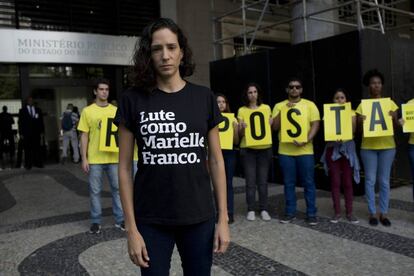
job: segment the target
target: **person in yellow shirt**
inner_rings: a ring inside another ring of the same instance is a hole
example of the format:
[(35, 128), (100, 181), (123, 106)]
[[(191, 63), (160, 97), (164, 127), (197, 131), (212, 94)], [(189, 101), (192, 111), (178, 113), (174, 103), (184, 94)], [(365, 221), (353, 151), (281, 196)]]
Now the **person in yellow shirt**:
[[(222, 149), (222, 152), (224, 160), (226, 176), (227, 188), (227, 206), (228, 210), (229, 224), (232, 224), (234, 221), (234, 200), (233, 183), (233, 179), (235, 168), (236, 157), (236, 153), (235, 149), (229, 150)], [(227, 97), (223, 94), (217, 93), (216, 98), (220, 113), (231, 113), (231, 112)], [(239, 143), (238, 126), (238, 122), (234, 117), (233, 128), (234, 132), (233, 137), (233, 144), (236, 145)]]
[[(408, 153), (412, 177), (414, 180), (414, 133), (410, 133), (408, 144)], [(399, 120), (400, 125), (402, 126), (404, 125), (404, 121), (401, 117)], [(407, 104), (414, 104), (414, 99), (412, 99), (408, 101)], [(414, 198), (414, 184), (413, 186), (413, 200)]]
[[(375, 183), (379, 182), (379, 205), (380, 209), (379, 220), (384, 226), (391, 226), (391, 222), (387, 217), (389, 203), (390, 183), (390, 177), (392, 165), (396, 153), (394, 136), (384, 136), (380, 137), (362, 137), (361, 158), (363, 163), (365, 174), (365, 195), (368, 205), (368, 210), (370, 214), (369, 219), (369, 224), (373, 226), (379, 225), (376, 213), (375, 192)], [(375, 69), (366, 72), (363, 78), (363, 84), (368, 87), (369, 93), (371, 99), (377, 99), (382, 97), (384, 78), (383, 74)], [(399, 107), (391, 100), (390, 110), (384, 112), (385, 116), (391, 116), (395, 125), (397, 121), (396, 111)], [(361, 128), (363, 122), (367, 117), (363, 112), (361, 103), (357, 108), (356, 112), (358, 115), (358, 123)]]
[(79, 122), (78, 129), (81, 133), (81, 144), (82, 166), (83, 171), (89, 175), (89, 180), (91, 224), (90, 231), (91, 234), (99, 234), (101, 230), (101, 218), (102, 212), (100, 195), (102, 190), (104, 171), (108, 177), (112, 195), (112, 207), (115, 220), (115, 227), (125, 231), (123, 212), (119, 195), (118, 174), (118, 153), (114, 152), (105, 152), (99, 150), (101, 119), (107, 117), (115, 117), (117, 108), (108, 103), (109, 89), (109, 81), (102, 79), (98, 79), (94, 88), (94, 93), (96, 97), (95, 102), (83, 109)]
[(318, 221), (316, 215), (317, 211), (316, 204), (316, 191), (314, 177), (314, 154), (312, 141), (319, 129), (320, 121), (320, 115), (318, 109), (314, 103), (306, 99), (300, 98), (303, 91), (302, 81), (297, 78), (292, 78), (288, 83), (286, 90), (288, 99), (278, 103), (274, 106), (272, 114), (273, 120), (273, 130), (278, 131), (281, 127), (281, 112), (285, 109), (291, 109), (297, 107), (306, 110), (305, 117), (306, 122), (309, 126), (309, 130), (307, 136), (307, 142), (299, 142), (295, 140), (289, 143), (281, 142), (280, 136), (281, 134), (279, 131), (279, 163), (283, 174), (285, 201), (285, 213), (283, 217), (280, 221), (282, 223), (289, 223), (296, 218), (296, 197), (295, 188), (298, 175), (302, 185), (304, 188), (304, 192), (307, 208), (306, 212), (307, 216), (306, 220), (309, 225), (316, 225)]
[(247, 146), (246, 143), (245, 130), (250, 122), (249, 114), (249, 110), (256, 110), (264, 114), (265, 114), (265, 123), (271, 123), (271, 112), (270, 107), (262, 102), (261, 92), (259, 86), (254, 83), (249, 83), (243, 93), (243, 98), (244, 106), (240, 107), (238, 111), (237, 117), (239, 121), (239, 137), (241, 137), (240, 148), (240, 155), (242, 160), (246, 182), (246, 197), (248, 213), (246, 217), (248, 221), (255, 221), (255, 202), (256, 186), (258, 186), (259, 200), (259, 209), (262, 220), (267, 221), (272, 220), (267, 210), (268, 208), (267, 198), (268, 192), (268, 187), (267, 180), (269, 167), (272, 155), (272, 144), (256, 146)]

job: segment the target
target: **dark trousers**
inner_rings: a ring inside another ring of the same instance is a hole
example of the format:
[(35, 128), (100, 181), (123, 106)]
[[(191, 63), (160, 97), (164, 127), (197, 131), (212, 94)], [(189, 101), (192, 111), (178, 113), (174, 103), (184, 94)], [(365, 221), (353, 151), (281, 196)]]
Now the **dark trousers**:
[(3, 153), (6, 157), (8, 154), (9, 158), (9, 161), (11, 166), (13, 166), (13, 161), (15, 153), (15, 145), (14, 138), (13, 134), (0, 134), (0, 160), (2, 160), (2, 166), (4, 169), (5, 165), (5, 160), (7, 157), (3, 160)]
[(23, 141), (24, 153), (25, 158), (24, 165), (26, 169), (30, 169), (33, 165), (40, 167), (42, 167), (43, 166), (41, 150), (41, 139), (40, 135), (32, 135), (34, 136), (24, 137)]
[(344, 193), (346, 214), (351, 216), (352, 212), (353, 193), (352, 180), (352, 169), (350, 165), (349, 160), (344, 156), (337, 160), (333, 162), (332, 157), (333, 147), (328, 147), (326, 154), (327, 163), (329, 171), (329, 175), (331, 186), (331, 191), (335, 214), (338, 215), (340, 214), (340, 188), (342, 184)]
[(227, 187), (227, 203), (228, 213), (230, 214), (234, 214), (234, 201), (233, 182), (233, 178), (235, 169), (236, 153), (234, 150), (222, 150), (225, 166), (226, 177)]
[(268, 185), (267, 180), (268, 176), (268, 172), (272, 154), (271, 148), (265, 149), (256, 149), (243, 148), (241, 151), (241, 156), (243, 164), (246, 183), (246, 197), (247, 207), (248, 211), (254, 211), (255, 204), (256, 186), (258, 187), (259, 199), (259, 210), (267, 210), (268, 206), (267, 200), (268, 192)]
[(201, 276), (210, 276), (211, 272), (215, 223), (213, 219), (200, 223), (191, 225), (177, 226), (171, 226), (147, 224), (142, 224), (138, 223), (137, 227), (145, 242), (148, 255), (150, 259), (148, 268), (141, 268), (141, 276), (168, 276), (170, 268), (171, 258), (175, 243), (181, 258), (183, 273), (186, 276), (190, 276), (194, 275)]

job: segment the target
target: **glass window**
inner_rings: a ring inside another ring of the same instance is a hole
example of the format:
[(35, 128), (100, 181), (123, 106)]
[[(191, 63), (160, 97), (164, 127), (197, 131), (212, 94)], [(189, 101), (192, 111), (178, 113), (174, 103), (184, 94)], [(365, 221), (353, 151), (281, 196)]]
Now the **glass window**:
[(20, 99), (20, 94), (19, 75), (18, 66), (14, 64), (0, 64), (0, 99)]

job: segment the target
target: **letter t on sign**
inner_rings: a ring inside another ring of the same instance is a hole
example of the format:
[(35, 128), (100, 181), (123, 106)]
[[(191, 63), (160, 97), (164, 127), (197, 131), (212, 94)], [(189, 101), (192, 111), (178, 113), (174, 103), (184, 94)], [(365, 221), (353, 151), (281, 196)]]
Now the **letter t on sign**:
[(335, 118), (336, 134), (339, 135), (341, 134), (341, 121), (340, 112), (344, 110), (345, 110), (345, 106), (333, 106), (329, 108), (331, 109), (329, 110), (335, 111)]

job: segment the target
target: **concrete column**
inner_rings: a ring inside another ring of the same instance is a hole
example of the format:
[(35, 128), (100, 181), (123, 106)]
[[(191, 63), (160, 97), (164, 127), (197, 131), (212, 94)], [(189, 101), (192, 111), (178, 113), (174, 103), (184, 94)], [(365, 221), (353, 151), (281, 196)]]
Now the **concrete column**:
[[(296, 20), (292, 22), (292, 44), (296, 44), (301, 43), (307, 41), (311, 41), (335, 35), (339, 33), (339, 26), (335, 24), (319, 21), (314, 20), (307, 18), (305, 23), (304, 21), (305, 19)], [(307, 14), (328, 8), (337, 5), (337, 0), (306, 0), (306, 8)], [(332, 20), (338, 20), (338, 10), (332, 10), (316, 15), (315, 16)], [(304, 11), (304, 5), (302, 1), (293, 7), (292, 12), (292, 18), (298, 17), (303, 15)]]

